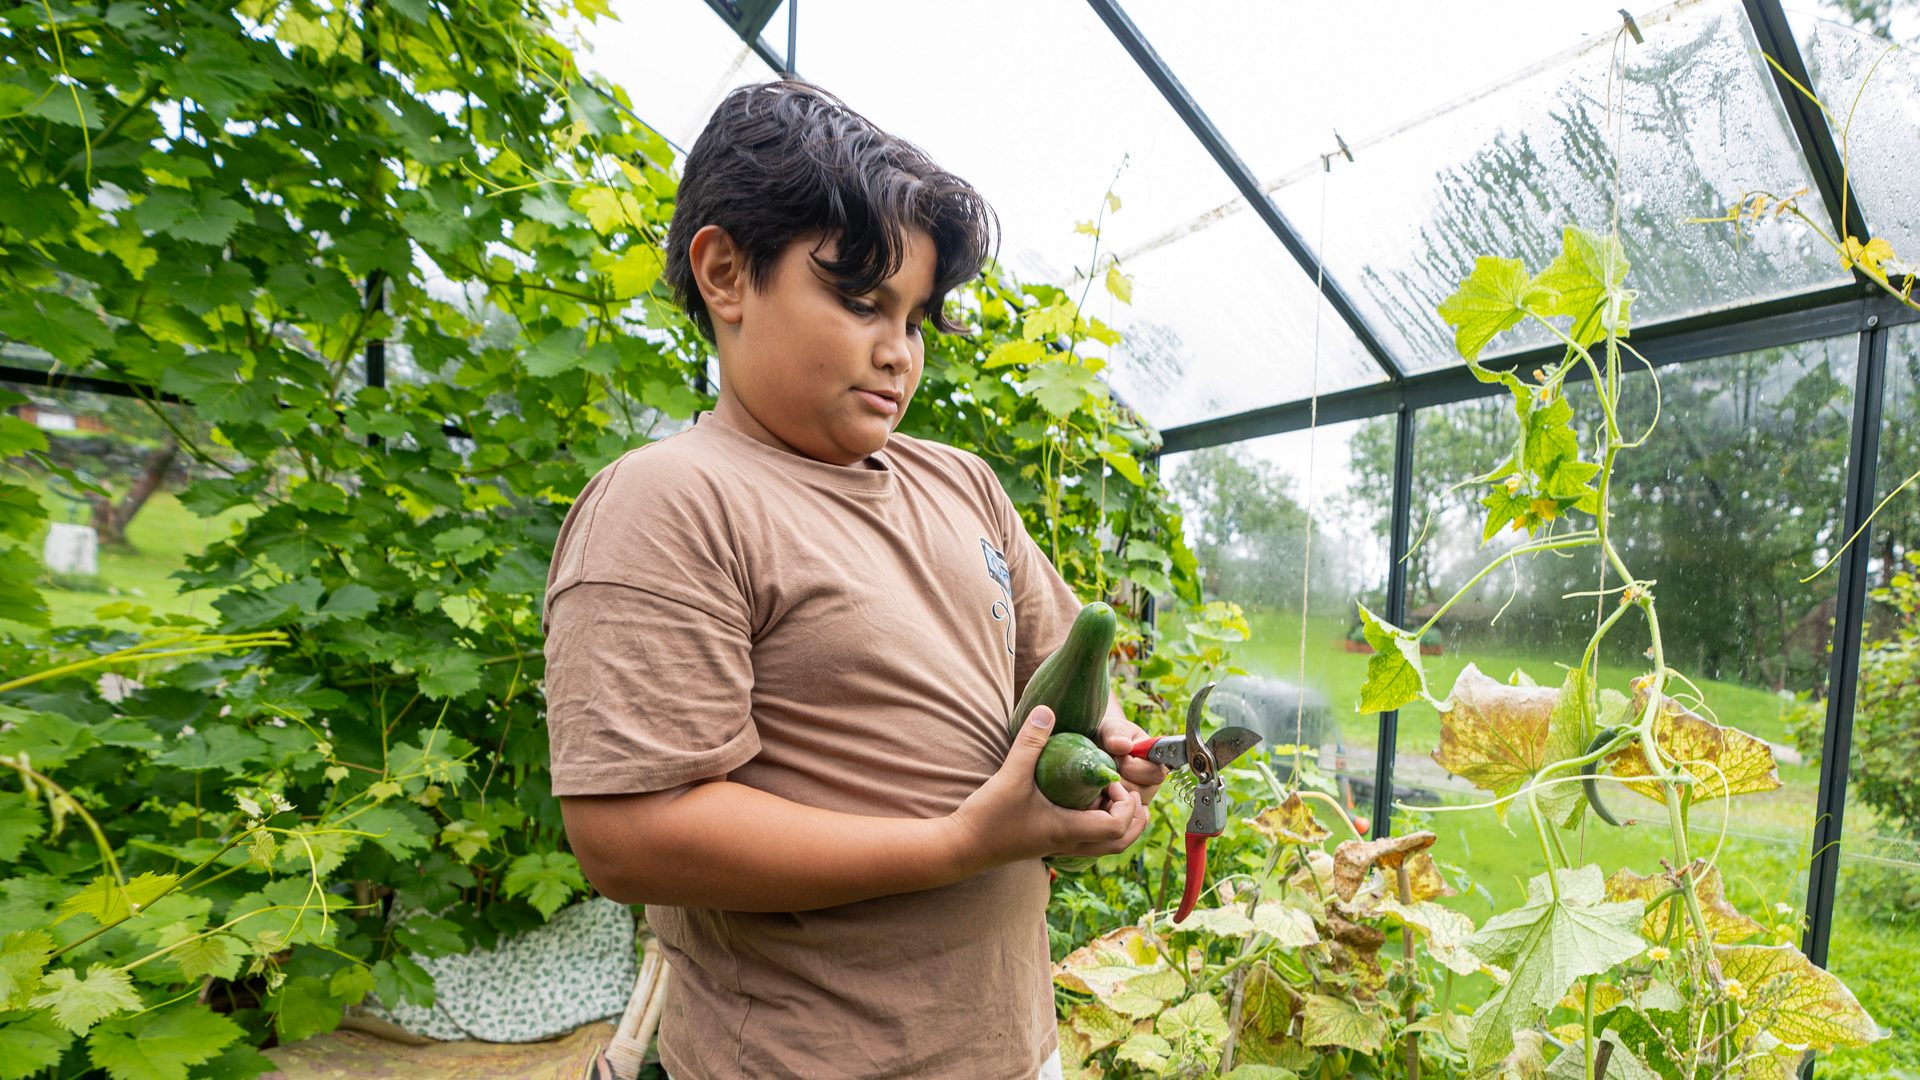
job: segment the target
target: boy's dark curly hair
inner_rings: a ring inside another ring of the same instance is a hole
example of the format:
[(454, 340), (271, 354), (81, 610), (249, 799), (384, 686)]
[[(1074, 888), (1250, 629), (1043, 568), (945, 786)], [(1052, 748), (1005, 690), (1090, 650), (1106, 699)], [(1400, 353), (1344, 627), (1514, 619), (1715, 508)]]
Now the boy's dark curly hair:
[(838, 238), (838, 258), (825, 259), (816, 251), (814, 261), (838, 286), (856, 294), (868, 292), (900, 269), (907, 230), (923, 229), (935, 243), (934, 293), (928, 316), (939, 330), (957, 334), (965, 329), (946, 315), (943, 302), (950, 290), (977, 275), (993, 253), (998, 220), (982, 196), (963, 180), (936, 165), (917, 147), (881, 130), (831, 94), (808, 83), (790, 79), (738, 88), (721, 102), (689, 153), (668, 234), (665, 276), (677, 300), (710, 341), (715, 332), (690, 266), (689, 247), (695, 232), (709, 223), (725, 229), (742, 251), (749, 282), (759, 287), (788, 242), (815, 231)]

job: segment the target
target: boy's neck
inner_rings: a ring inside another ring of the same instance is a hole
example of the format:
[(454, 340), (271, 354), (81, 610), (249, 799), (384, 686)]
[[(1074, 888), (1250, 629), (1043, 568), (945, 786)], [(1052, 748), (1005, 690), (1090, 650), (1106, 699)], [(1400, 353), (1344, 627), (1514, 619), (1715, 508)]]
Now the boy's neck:
[[(817, 460), (786, 443), (759, 422), (751, 413), (723, 388), (716, 401), (715, 407), (707, 415), (710, 422), (716, 422), (772, 448), (810, 460)], [(860, 460), (840, 467), (862, 469), (879, 469), (886, 468), (872, 454)]]

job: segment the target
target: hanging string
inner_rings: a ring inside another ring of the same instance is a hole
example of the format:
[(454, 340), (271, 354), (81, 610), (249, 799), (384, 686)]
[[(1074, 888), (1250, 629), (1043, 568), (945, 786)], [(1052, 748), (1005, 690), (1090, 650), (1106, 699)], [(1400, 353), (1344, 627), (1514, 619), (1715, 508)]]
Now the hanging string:
[[(1324, 294), (1328, 180), (1333, 154), (1326, 154), (1321, 156), (1323, 165), (1316, 250), (1316, 302), (1314, 312), (1309, 405), (1308, 448), (1304, 502), (1305, 524), (1300, 615), (1298, 675), (1296, 681), (1296, 707), (1293, 770), (1288, 783), (1289, 791), (1297, 790), (1301, 777), (1306, 693), (1306, 666), (1316, 471), (1315, 459), (1318, 406), (1318, 378), (1321, 338), (1320, 333)], [(1351, 159), (1344, 142), (1336, 133), (1341, 149)]]

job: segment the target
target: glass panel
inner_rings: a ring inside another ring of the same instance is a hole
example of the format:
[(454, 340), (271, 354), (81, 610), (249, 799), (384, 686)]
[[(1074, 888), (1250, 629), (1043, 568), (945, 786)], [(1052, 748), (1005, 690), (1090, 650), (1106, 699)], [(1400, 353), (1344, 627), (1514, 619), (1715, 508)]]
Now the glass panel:
[[(176, 431), (202, 453), (219, 452), (209, 428), (180, 406), (161, 405), (172, 428), (136, 399), (58, 388), (0, 384), (30, 399), (9, 411), (41, 428), (47, 439), (50, 459), (107, 491), (105, 499), (75, 486), (23, 456), (6, 461), (15, 482), (28, 484), (39, 496), (48, 522), (28, 540), (25, 549), (40, 558), (44, 571), (39, 584), (56, 628), (95, 623), (95, 608), (121, 600), (148, 607), (157, 613), (181, 613), (217, 620), (207, 593), (181, 594), (170, 573), (183, 567), (185, 558), (230, 533), (232, 525), (255, 511), (237, 508), (214, 518), (201, 518), (181, 504), (177, 496), (190, 480), (211, 469), (178, 441)], [(27, 640), (37, 637), (41, 631), (8, 622), (7, 631)]]
[[(1920, 577), (1920, 499), (1912, 487), (1887, 504), (1872, 525), (1868, 607), (1856, 701), (1839, 876), (1828, 961), (1878, 1023), (1893, 1030), (1889, 1040), (1821, 1062), (1820, 1077), (1873, 1078), (1920, 1074), (1920, 895), (1920, 787), (1915, 778), (1915, 761), (1920, 758), (1920, 718), (1909, 686), (1920, 672), (1920, 624), (1916, 623), (1915, 579)], [(1920, 328), (1905, 326), (1890, 331), (1888, 390), (1876, 476), (1881, 499), (1920, 467)], [(1804, 747), (1817, 752), (1821, 738), (1822, 708), (1812, 712)]]
[(1500, 55), (1512, 58), (1506, 68), (1611, 35), (1621, 26), (1617, 0), (1560, 0), (1550, 5), (1521, 0), (1426, 0), (1418, 5), (1372, 0), (1327, 5), (1242, 3), (1231, 0), (1128, 0), (1125, 10), (1255, 173), (1274, 186), (1318, 153), (1334, 150), (1336, 129), (1350, 142), (1390, 129), (1426, 108), (1458, 99), (1488, 84), (1488, 38), (1497, 33)]
[[(1257, 218), (1245, 212), (1172, 243), (1128, 257), (1124, 265), (1134, 278), (1132, 305), (1121, 304), (1100, 288), (1091, 293), (1090, 313), (1126, 333), (1108, 375), (1119, 394), (1158, 427), (1169, 427), (1308, 397), (1317, 385), (1321, 393), (1385, 379), (1381, 370), (1332, 308), (1318, 302), (1313, 284)], [(1318, 336), (1318, 375), (1315, 371), (1316, 329)]]
[[(1368, 815), (1376, 767), (1377, 718), (1354, 711), (1368, 657), (1351, 650), (1348, 633), (1356, 600), (1378, 609), (1385, 601), (1391, 487), (1357, 481), (1350, 461), (1384, 456), (1391, 473), (1392, 428), (1384, 442), (1356, 421), (1174, 455), (1163, 460), (1163, 474), (1183, 509), (1187, 537), (1202, 570), (1207, 598), (1233, 601), (1244, 608), (1253, 637), (1235, 649), (1236, 662), (1250, 674), (1224, 678), (1210, 705), (1225, 721), (1256, 728), (1268, 748), (1300, 742), (1319, 748), (1319, 765), (1336, 779), (1340, 796), (1361, 815)], [(1310, 549), (1312, 573), (1305, 576), (1302, 554)], [(1308, 593), (1303, 632), (1302, 582)], [(1306, 525), (1310, 514), (1313, 525), (1309, 546)]]
[[(1822, 3), (1815, 10), (1787, 9), (1816, 91), (1833, 115), (1836, 142), (1846, 130), (1851, 182), (1872, 235), (1888, 240), (1909, 267), (1920, 268), (1920, 186), (1914, 179), (1913, 164), (1920, 121), (1920, 7)], [(1897, 41), (1901, 49), (1888, 51)]]
[[(1154, 410), (1151, 377), (1115, 377), (1142, 398), (1148, 419), (1160, 426), (1309, 393), (1309, 379), (1299, 358), (1273, 365), (1268, 359), (1294, 350), (1312, 326), (1313, 290), (1275, 285), (1289, 271), (1300, 277), (1277, 242), (1236, 198), (1232, 185), (1098, 18), (1084, 5), (991, 0), (970, 5), (962, 18), (951, 7), (849, 0), (802, 15), (801, 69), (884, 128), (914, 141), (981, 190), (995, 207), (1005, 232), (1000, 258), (1021, 279), (1081, 289), (1094, 251), (1090, 238), (1075, 231), (1076, 222), (1101, 220), (1100, 271), (1110, 251), (1136, 280), (1132, 308), (1113, 311), (1114, 320), (1157, 332), (1148, 348), (1159, 354), (1180, 343), (1172, 359), (1148, 364), (1196, 373), (1217, 387), (1235, 379), (1260, 387), (1249, 397), (1222, 396), (1209, 388), (1192, 400), (1173, 399), (1165, 416)], [(1323, 391), (1377, 379), (1377, 367), (1329, 362), (1323, 365)], [(1347, 327), (1330, 318), (1322, 328), (1323, 356), (1347, 356), (1357, 349)], [(1120, 199), (1119, 210), (1101, 215), (1109, 184)], [(1224, 329), (1220, 323), (1251, 318), (1251, 327)], [(913, 41), (938, 41), (939, 48), (901, 48)]]
[[(685, 154), (724, 94), (734, 88), (779, 77), (707, 5), (696, 0), (613, 0), (610, 6), (616, 18), (574, 23), (582, 45), (575, 54), (583, 70), (604, 76), (626, 90), (638, 115)], [(785, 30), (782, 24), (776, 53), (785, 49)], [(775, 22), (784, 23), (777, 12)]]
[[(1661, 422), (1645, 447), (1620, 454), (1614, 480), (1614, 533), (1624, 561), (1641, 578), (1655, 580), (1667, 664), (1699, 688), (1680, 683), (1674, 693), (1693, 711), (1774, 743), (1782, 789), (1702, 804), (1691, 816), (1690, 853), (1707, 856), (1725, 836), (1718, 863), (1733, 902), (1748, 915), (1797, 941), (1792, 919), (1804, 904), (1818, 770), (1792, 742), (1796, 698), (1824, 688), (1836, 580), (1832, 573), (1801, 583), (1837, 545), (1857, 342), (1848, 337), (1661, 369)], [(1440, 649), (1425, 665), (1435, 695), (1445, 695), (1467, 663), (1502, 681), (1518, 668), (1548, 687), (1565, 678), (1557, 664), (1576, 663), (1595, 627), (1596, 601), (1563, 596), (1597, 588), (1597, 553), (1589, 549), (1513, 561), (1451, 607), (1422, 642)], [(1421, 540), (1409, 565), (1409, 622), (1417, 629), (1515, 537), (1506, 532), (1482, 549), (1480, 489), (1446, 490), (1455, 481), (1484, 471), (1511, 451), (1512, 406), (1503, 395), (1419, 412), (1416, 423), (1414, 529)], [(1502, 835), (1489, 811), (1435, 815), (1426, 825), (1440, 835), (1435, 858), (1461, 867), (1480, 888), (1449, 901), (1478, 921), (1523, 899), (1526, 880), (1542, 871), (1527, 809), (1516, 805), (1509, 817), (1515, 836)], [(1615, 829), (1592, 817), (1566, 843), (1576, 864), (1596, 861), (1607, 875), (1625, 866), (1647, 875), (1674, 858), (1662, 805), (1609, 783), (1602, 795), (1617, 816), (1645, 824)], [(1418, 703), (1401, 710), (1395, 769), (1396, 797), (1423, 804), (1477, 802), (1491, 797), (1443, 771), (1429, 754), (1438, 746), (1439, 716)], [(1630, 680), (1648, 670), (1646, 622), (1635, 615), (1618, 623), (1601, 650), (1601, 687), (1627, 695)], [(1646, 373), (1629, 376), (1621, 421), (1629, 432), (1644, 429), (1654, 404)], [(1576, 405), (1591, 399), (1576, 385)]]
[[(1327, 184), (1326, 256), (1330, 274), (1345, 287), (1394, 355), (1412, 370), (1453, 363), (1452, 335), (1434, 310), (1481, 254), (1516, 255), (1537, 271), (1559, 252), (1561, 227), (1569, 222), (1604, 229), (1611, 205), (1605, 134), (1610, 34), (1596, 34), (1588, 43), (1376, 136), (1349, 139), (1357, 160), (1336, 162)], [(1628, 283), (1641, 291), (1632, 313), (1639, 324), (1845, 280), (1829, 249), (1796, 222), (1764, 219), (1739, 242), (1728, 225), (1686, 225), (1685, 218), (1719, 213), (1747, 190), (1791, 191), (1805, 185), (1805, 170), (1740, 7), (1731, 0), (1668, 7), (1639, 21), (1647, 42), (1628, 48), (1622, 121), (1623, 234), (1634, 269)], [(1277, 202), (1309, 238), (1318, 237), (1322, 195), (1317, 159), (1296, 154), (1306, 162), (1276, 194)], [(1500, 343), (1512, 349), (1543, 340), (1516, 334)], [(1817, 200), (1802, 205), (1818, 219)]]

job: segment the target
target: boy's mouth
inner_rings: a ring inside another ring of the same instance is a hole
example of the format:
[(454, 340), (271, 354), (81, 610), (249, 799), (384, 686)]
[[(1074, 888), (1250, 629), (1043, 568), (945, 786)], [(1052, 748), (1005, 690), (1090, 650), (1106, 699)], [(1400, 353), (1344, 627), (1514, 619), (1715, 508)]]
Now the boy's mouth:
[(901, 404), (899, 391), (890, 390), (871, 390), (863, 388), (855, 388), (855, 393), (879, 412), (890, 416), (898, 412)]

